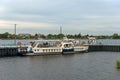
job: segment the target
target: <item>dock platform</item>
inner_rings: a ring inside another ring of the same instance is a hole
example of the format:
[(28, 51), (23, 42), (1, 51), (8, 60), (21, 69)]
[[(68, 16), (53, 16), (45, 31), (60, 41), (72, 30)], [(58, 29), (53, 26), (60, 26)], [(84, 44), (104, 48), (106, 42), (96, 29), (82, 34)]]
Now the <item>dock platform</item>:
[(0, 47), (0, 57), (9, 56), (17, 56), (18, 48), (16, 47)]
[(27, 47), (21, 47), (15, 46), (9, 47), (11, 46), (7, 47), (9, 46), (5, 47), (0, 47), (0, 57), (11, 56), (18, 56), (19, 54), (18, 53), (20, 49), (22, 53), (26, 53), (27, 51)]
[(116, 52), (120, 52), (120, 45), (89, 45), (89, 47), (88, 52), (97, 51), (109, 51)]

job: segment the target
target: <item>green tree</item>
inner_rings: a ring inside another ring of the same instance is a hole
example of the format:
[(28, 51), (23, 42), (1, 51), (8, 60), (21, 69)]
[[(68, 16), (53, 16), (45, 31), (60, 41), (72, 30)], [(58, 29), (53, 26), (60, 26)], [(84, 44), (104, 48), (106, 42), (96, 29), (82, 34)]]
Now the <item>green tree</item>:
[(52, 39), (53, 35), (52, 34), (48, 34), (47, 37), (48, 39)]
[(119, 39), (119, 35), (116, 33), (114, 33), (112, 37), (114, 39)]
[(1, 38), (6, 39), (8, 38), (9, 34), (8, 32), (4, 32), (6, 33), (1, 34)]
[(62, 39), (64, 36), (64, 34), (58, 34), (57, 37), (58, 39)]

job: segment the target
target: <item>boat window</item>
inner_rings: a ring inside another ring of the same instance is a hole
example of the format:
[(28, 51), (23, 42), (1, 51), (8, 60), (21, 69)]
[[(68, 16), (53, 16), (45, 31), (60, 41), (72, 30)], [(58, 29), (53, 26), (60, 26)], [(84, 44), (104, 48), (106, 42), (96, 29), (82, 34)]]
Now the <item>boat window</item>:
[(51, 49), (51, 52), (53, 52), (53, 49)]
[(71, 44), (65, 44), (64, 47), (66, 48), (67, 47), (71, 47), (73, 45)]
[(64, 47), (67, 48), (68, 46), (68, 44), (65, 44)]
[(66, 48), (66, 45), (63, 46)]

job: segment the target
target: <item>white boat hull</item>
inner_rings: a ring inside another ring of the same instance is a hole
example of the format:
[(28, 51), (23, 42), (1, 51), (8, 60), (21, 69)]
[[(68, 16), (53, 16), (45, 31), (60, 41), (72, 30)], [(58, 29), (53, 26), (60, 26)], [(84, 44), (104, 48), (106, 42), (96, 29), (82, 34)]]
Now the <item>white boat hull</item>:
[(61, 55), (61, 53), (59, 52), (55, 52), (57, 53), (32, 53), (22, 54), (25, 56), (38, 56), (51, 55)]
[(74, 49), (75, 53), (83, 52), (87, 52), (88, 50), (88, 46), (75, 46)]

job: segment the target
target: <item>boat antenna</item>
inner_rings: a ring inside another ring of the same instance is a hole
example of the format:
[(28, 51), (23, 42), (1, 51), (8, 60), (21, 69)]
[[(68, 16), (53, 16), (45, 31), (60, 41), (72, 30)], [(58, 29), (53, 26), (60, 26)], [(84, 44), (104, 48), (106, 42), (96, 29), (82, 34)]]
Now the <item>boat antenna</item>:
[(62, 34), (62, 27), (60, 25), (60, 34)]
[(14, 43), (16, 46), (16, 25), (18, 24), (14, 24), (14, 36), (15, 40), (14, 38)]

